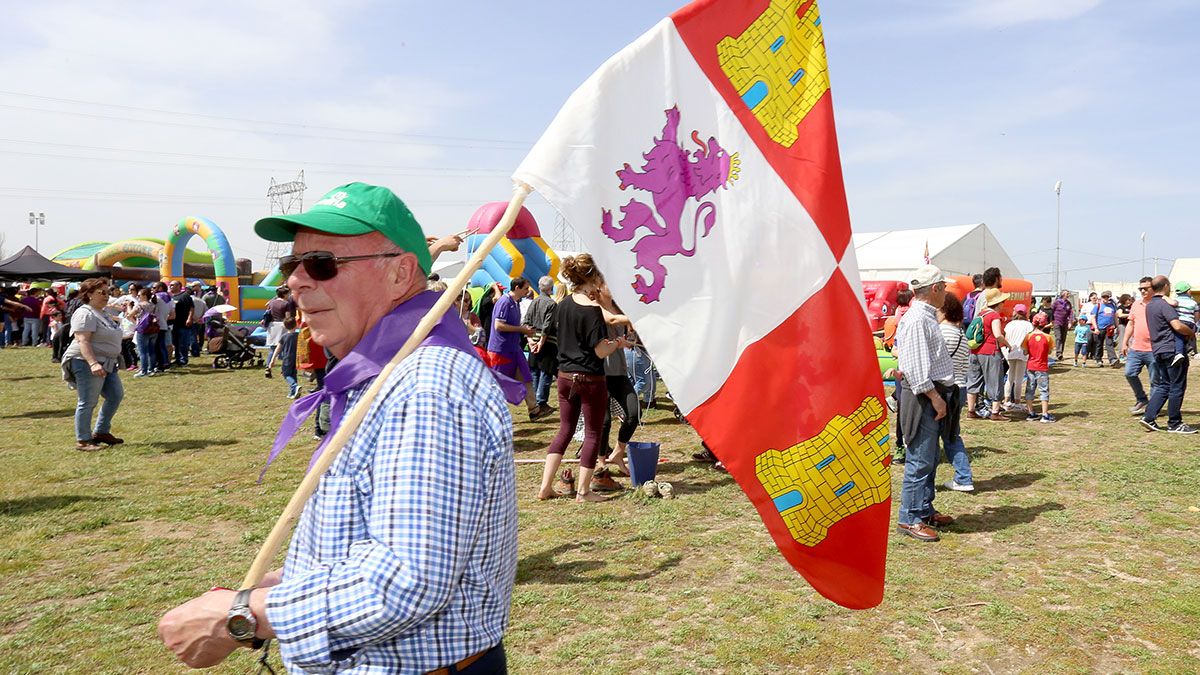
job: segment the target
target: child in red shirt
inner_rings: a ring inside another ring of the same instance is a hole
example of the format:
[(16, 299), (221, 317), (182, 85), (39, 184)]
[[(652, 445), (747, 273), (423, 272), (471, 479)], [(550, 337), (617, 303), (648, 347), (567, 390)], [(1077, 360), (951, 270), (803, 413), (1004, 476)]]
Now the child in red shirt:
[[(1025, 396), (1027, 406), (1029, 410), (1027, 421), (1039, 420), (1044, 423), (1051, 423), (1056, 421), (1055, 417), (1049, 413), (1049, 384), (1048, 361), (1054, 347), (1054, 340), (1050, 332), (1049, 322), (1043, 313), (1034, 316), (1033, 324), (1035, 330), (1026, 337), (1021, 346), (1028, 356)], [(1041, 416), (1033, 410), (1033, 396), (1036, 387), (1041, 403)]]

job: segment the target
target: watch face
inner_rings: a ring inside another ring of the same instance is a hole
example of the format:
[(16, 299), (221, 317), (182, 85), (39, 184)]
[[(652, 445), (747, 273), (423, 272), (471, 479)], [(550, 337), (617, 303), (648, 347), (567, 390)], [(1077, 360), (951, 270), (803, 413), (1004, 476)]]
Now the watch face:
[(227, 623), (227, 630), (235, 639), (242, 640), (251, 636), (255, 628), (247, 617), (242, 615), (235, 615), (228, 618)]

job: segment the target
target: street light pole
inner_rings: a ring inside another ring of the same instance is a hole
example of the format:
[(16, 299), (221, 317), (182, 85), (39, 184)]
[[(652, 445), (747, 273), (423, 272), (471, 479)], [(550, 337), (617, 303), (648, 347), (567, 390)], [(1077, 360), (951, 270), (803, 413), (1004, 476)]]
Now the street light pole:
[(1058, 180), (1055, 185), (1056, 199), (1056, 252), (1055, 275), (1055, 287), (1056, 297), (1061, 291), (1061, 199), (1062, 181)]
[(35, 251), (39, 248), (40, 242), (40, 226), (45, 226), (45, 216), (44, 212), (41, 213), (29, 212), (29, 224), (35, 227)]
[(1145, 275), (1146, 246), (1146, 232), (1142, 232), (1140, 237), (1142, 244), (1141, 267), (1141, 276), (1144, 277)]

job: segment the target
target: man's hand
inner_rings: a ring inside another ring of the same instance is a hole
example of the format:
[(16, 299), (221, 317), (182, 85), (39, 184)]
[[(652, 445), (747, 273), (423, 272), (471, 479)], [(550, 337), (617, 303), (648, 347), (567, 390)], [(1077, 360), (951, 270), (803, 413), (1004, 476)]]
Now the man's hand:
[(946, 416), (947, 410), (945, 401), (936, 390), (932, 390), (927, 394), (930, 399), (935, 411), (935, 419), (940, 420)]
[(174, 652), (181, 661), (192, 668), (205, 668), (219, 664), (242, 644), (232, 639), (226, 628), (227, 615), (236, 595), (235, 591), (215, 590), (187, 602), (171, 610), (163, 616), (158, 625), (158, 635), (165, 645)]
[(531, 326), (525, 325), (520, 325), (520, 332), (528, 337), (533, 337), (536, 333), (535, 329)]
[(463, 242), (462, 237), (457, 235), (448, 235), (439, 238), (435, 237), (427, 237), (426, 240), (432, 257), (436, 258), (440, 253), (457, 251)]

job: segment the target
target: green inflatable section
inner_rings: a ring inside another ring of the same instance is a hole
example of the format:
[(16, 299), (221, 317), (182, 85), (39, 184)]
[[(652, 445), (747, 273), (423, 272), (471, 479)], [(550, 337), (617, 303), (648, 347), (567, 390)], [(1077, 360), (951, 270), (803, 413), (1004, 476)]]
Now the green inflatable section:
[[(109, 247), (130, 244), (156, 247), (160, 250), (165, 244), (165, 240), (151, 237), (140, 237), (116, 242), (93, 241), (80, 243), (59, 252), (52, 257), (52, 261), (64, 264), (75, 263), (82, 266), (86, 264), (98, 253)], [(149, 268), (156, 268), (160, 265), (158, 259), (142, 256), (132, 256), (121, 261), (121, 265), (126, 267)], [(185, 262), (196, 264), (212, 264), (212, 258), (209, 253), (187, 249), (184, 258)]]

